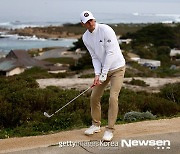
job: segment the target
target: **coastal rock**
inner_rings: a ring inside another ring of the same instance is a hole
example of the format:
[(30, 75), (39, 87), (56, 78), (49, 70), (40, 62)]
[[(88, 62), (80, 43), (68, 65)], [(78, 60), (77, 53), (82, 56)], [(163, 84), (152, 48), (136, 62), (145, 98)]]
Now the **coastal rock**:
[(78, 33), (78, 34), (73, 33), (71, 28), (65, 28), (62, 26), (51, 26), (47, 27), (28, 27), (21, 29), (15, 29), (10, 31), (9, 33), (12, 34), (17, 34), (21, 36), (34, 36), (34, 35), (39, 38), (51, 39), (58, 40), (58, 38), (80, 38), (82, 34), (83, 33)]

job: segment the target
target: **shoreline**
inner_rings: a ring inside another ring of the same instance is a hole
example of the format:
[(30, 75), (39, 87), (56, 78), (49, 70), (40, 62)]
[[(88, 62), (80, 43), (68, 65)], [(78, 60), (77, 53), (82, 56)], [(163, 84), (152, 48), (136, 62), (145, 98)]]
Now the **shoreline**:
[[(10, 34), (18, 34), (20, 36), (28, 36), (32, 37), (34, 36), (38, 38), (50, 39), (57, 40), (61, 38), (75, 39), (79, 39), (82, 36), (83, 32), (73, 32), (73, 31), (72, 27), (65, 26), (67, 27), (61, 26), (49, 26), (45, 27), (26, 27), (22, 29), (23, 28), (11, 30), (7, 33)], [(82, 28), (80, 27), (77, 28), (81, 30)]]
[[(0, 33), (2, 30), (2, 32), (6, 31), (8, 35), (9, 34), (17, 34), (20, 36), (36, 36), (37, 38), (52, 39), (57, 40), (55, 39), (64, 38), (69, 38), (80, 39), (86, 30), (84, 27), (82, 27), (80, 23), (74, 24), (69, 23), (69, 24), (60, 25), (58, 26), (48, 25), (41, 27), (43, 26), (32, 26), (21, 28), (11, 29), (0, 27)], [(116, 33), (117, 36), (120, 36), (125, 34), (128, 32), (132, 33), (135, 32), (145, 26), (153, 24), (159, 24), (157, 23), (109, 23), (105, 23), (112, 27)], [(177, 23), (161, 23), (169, 26), (173, 26), (179, 24)]]
[[(9, 34), (17, 34), (21, 36), (34, 36), (34, 35), (39, 38), (43, 38), (47, 39), (50, 38), (54, 39), (63, 38), (73, 38), (77, 39), (81, 38), (81, 37), (86, 30), (84, 27), (82, 27), (80, 23), (76, 24), (67, 24), (60, 26), (51, 26), (53, 25), (42, 27), (28, 27), (13, 29), (9, 29)], [(107, 24), (109, 25), (114, 29), (117, 35), (118, 36), (119, 36), (128, 32), (134, 32), (147, 25), (151, 23), (118, 23), (116, 24)]]

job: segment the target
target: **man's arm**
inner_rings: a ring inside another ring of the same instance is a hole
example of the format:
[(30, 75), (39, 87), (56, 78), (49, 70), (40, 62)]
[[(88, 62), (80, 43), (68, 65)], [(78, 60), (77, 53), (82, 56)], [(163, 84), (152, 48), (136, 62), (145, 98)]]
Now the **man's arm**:
[(117, 45), (117, 40), (116, 35), (112, 28), (108, 27), (105, 31), (105, 50), (106, 54), (103, 68), (102, 69), (102, 74), (107, 74), (111, 65), (114, 61), (116, 55)]
[(94, 52), (91, 48), (91, 47), (88, 46), (88, 44), (86, 44), (84, 40), (83, 41), (91, 56), (94, 69), (95, 75), (93, 85), (97, 85), (101, 84), (99, 80), (99, 77), (101, 73), (101, 64)]
[(101, 64), (99, 60), (94, 52), (88, 44), (84, 41), (84, 43), (89, 52), (91, 56), (94, 69), (95, 73), (95, 75), (100, 75), (101, 73)]

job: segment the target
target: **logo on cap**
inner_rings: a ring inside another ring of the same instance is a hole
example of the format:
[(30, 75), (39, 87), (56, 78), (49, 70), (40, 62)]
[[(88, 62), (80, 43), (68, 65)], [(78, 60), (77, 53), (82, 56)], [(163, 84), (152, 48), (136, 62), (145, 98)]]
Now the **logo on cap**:
[(85, 14), (84, 12), (84, 16), (87, 17), (90, 15), (86, 12)]

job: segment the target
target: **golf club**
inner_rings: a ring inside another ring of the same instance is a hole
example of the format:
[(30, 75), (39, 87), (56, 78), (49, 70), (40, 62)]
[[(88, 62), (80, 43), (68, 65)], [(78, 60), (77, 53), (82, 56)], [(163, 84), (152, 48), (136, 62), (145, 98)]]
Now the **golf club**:
[(49, 118), (53, 116), (61, 110), (72, 102), (76, 99), (82, 95), (90, 89), (94, 87), (94, 85), (93, 85), (89, 87), (84, 91), (70, 101), (63, 106), (55, 112), (54, 113), (50, 115), (46, 112), (44, 112), (44, 116), (48, 117)]

